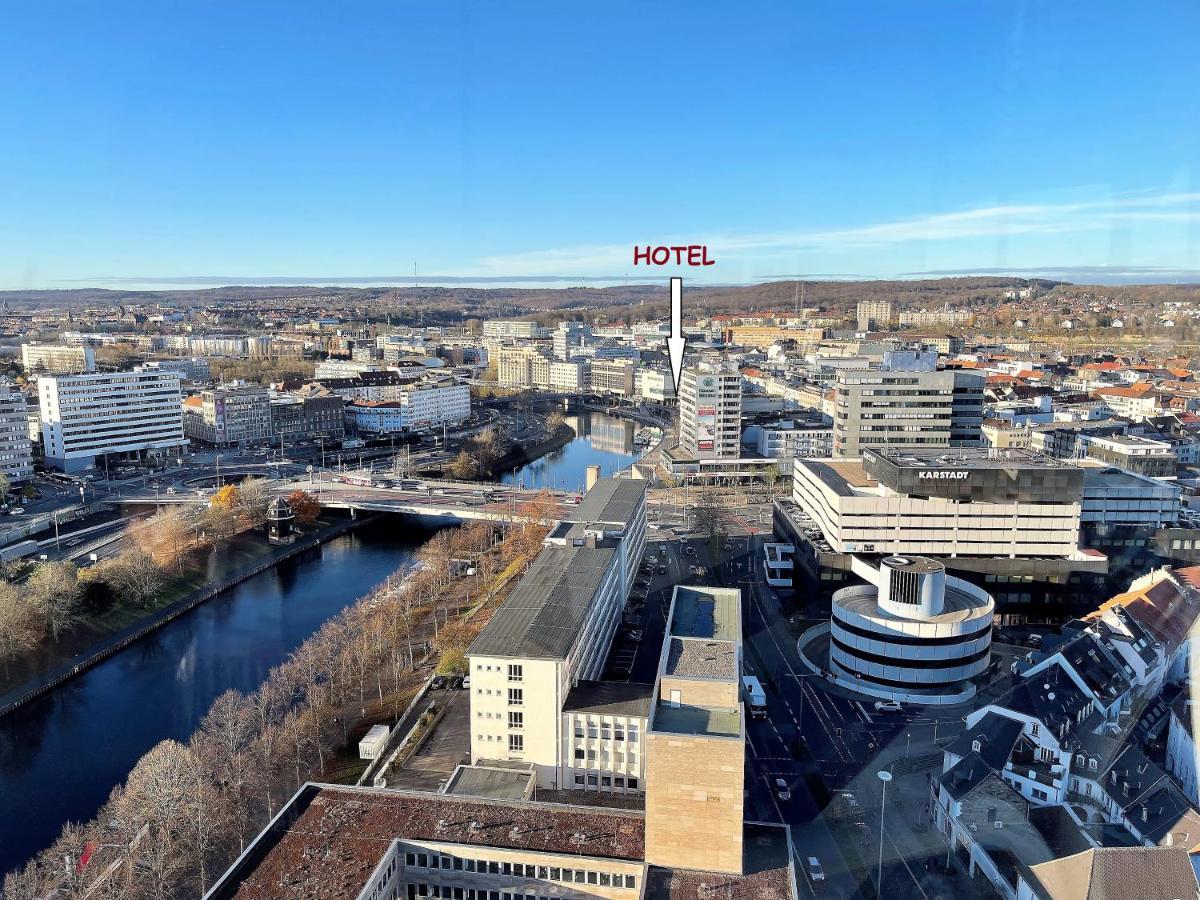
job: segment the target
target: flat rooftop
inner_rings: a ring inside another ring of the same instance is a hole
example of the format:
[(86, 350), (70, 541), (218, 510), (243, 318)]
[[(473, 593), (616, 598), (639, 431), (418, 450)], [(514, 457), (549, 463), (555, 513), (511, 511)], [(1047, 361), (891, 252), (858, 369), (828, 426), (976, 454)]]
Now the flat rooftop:
[(731, 641), (722, 641), (671, 637), (664, 675), (680, 677), (707, 678), (732, 681), (737, 679), (737, 660), (736, 645)]
[(566, 521), (574, 522), (616, 524), (627, 525), (633, 517), (636, 510), (644, 501), (647, 483), (640, 479), (621, 479), (608, 477), (601, 479), (585, 494), (581, 502), (564, 517)]
[(571, 688), (564, 702), (563, 711), (596, 715), (648, 717), (655, 687), (651, 684), (631, 682), (581, 681)]
[(877, 589), (872, 586), (862, 586), (859, 592), (849, 596), (835, 597), (833, 602), (835, 606), (882, 623), (906, 624), (911, 627), (914, 623), (949, 624), (967, 621), (979, 617), (987, 605), (981, 600), (952, 586), (946, 586), (943, 613), (927, 618), (911, 619), (898, 616), (879, 606)]
[(740, 593), (739, 589), (690, 586), (676, 586), (674, 595), (670, 634), (677, 637), (710, 638), (726, 641), (736, 641), (739, 635)]
[(647, 871), (645, 900), (668, 898), (674, 900), (700, 900), (717, 897), (727, 900), (792, 900), (789, 847), (786, 829), (782, 826), (763, 824), (745, 824), (743, 835), (743, 876), (688, 870), (676, 870), (652, 866)]
[(343, 900), (357, 896), (395, 839), (447, 841), (458, 844), (597, 857), (636, 862), (644, 860), (644, 819), (641, 813), (597, 807), (579, 807), (526, 801), (518, 803), (429, 793), (307, 784), (275, 823), (262, 834), (240, 866), (233, 868), (211, 899), (242, 898), (249, 900)]
[(901, 468), (917, 468), (924, 469), (941, 466), (959, 469), (978, 470), (1020, 468), (1024, 469), (1037, 468), (1051, 469), (1070, 468), (1071, 464), (1030, 450), (1009, 448), (1004, 449), (982, 448), (945, 448), (923, 451), (873, 448), (865, 453), (873, 454)]
[(795, 459), (794, 465), (810, 472), (817, 477), (824, 486), (839, 496), (851, 497), (860, 495), (864, 492), (878, 488), (878, 482), (866, 473), (861, 461), (856, 459), (835, 461), (831, 460)]
[(502, 763), (481, 763), (473, 765), (459, 765), (445, 788), (445, 794), (500, 800), (525, 800), (533, 795), (535, 775), (531, 766), (526, 765), (522, 768)]
[(740, 735), (741, 721), (741, 707), (719, 707), (715, 708), (683, 705), (675, 707), (661, 701), (656, 705), (653, 729), (657, 732), (666, 732), (691, 735), (710, 735), (736, 737)]

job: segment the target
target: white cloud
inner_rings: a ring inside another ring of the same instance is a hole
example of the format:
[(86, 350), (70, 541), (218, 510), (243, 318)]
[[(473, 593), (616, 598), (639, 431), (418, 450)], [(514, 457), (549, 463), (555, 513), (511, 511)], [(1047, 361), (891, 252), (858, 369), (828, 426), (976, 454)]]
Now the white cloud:
[[(1187, 224), (1200, 221), (1200, 193), (1121, 195), (1101, 200), (1051, 204), (1007, 204), (947, 213), (940, 213), (896, 221), (832, 229), (740, 234), (717, 234), (670, 240), (665, 243), (702, 242), (717, 250), (720, 262), (737, 262), (742, 259), (883, 247), (914, 242), (946, 242), (1032, 235), (1059, 235), (1109, 231), (1125, 223)], [(593, 244), (490, 256), (480, 259), (472, 271), (481, 274), (582, 274), (625, 271), (632, 267), (632, 244)]]

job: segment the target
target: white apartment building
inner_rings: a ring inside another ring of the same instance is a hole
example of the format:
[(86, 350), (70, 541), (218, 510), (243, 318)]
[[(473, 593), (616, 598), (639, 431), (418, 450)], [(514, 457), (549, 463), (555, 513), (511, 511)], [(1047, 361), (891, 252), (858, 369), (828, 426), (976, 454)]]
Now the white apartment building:
[(65, 374), (95, 371), (94, 349), (88, 345), (45, 344), (37, 342), (22, 343), (22, 366), (27, 374)]
[(42, 432), (47, 465), (72, 473), (94, 466), (98, 457), (129, 454), (159, 456), (169, 456), (179, 451), (188, 443), (184, 435), (179, 373), (147, 371), (44, 376), (38, 380)]
[(681, 377), (679, 395), (679, 447), (685, 453), (696, 459), (735, 459), (740, 457), (742, 376), (737, 372), (702, 363), (701, 366), (684, 370)]
[(1082, 469), (1024, 452), (957, 451), (954, 455), (868, 451), (861, 460), (796, 460), (793, 466), (793, 501), (814, 521), (835, 553), (912, 554), (940, 557), (1031, 557), (1074, 558), (1078, 553), (1083, 475)]
[(546, 330), (535, 322), (531, 321), (503, 320), (491, 320), (483, 323), (483, 334), (484, 338), (527, 340), (543, 336)]
[(461, 423), (470, 418), (471, 410), (469, 387), (449, 379), (412, 386), (401, 393), (398, 399), (385, 401), (356, 400), (347, 405), (345, 412), (347, 430), (357, 435), (382, 435), (425, 430)]
[(384, 371), (385, 367), (377, 361), (341, 360), (326, 360), (316, 364), (314, 375), (315, 380), (342, 378), (354, 378), (366, 372)]
[(204, 382), (211, 380), (211, 371), (208, 359), (201, 357), (192, 357), (168, 360), (153, 360), (145, 362), (142, 366), (136, 367), (134, 371), (142, 371), (163, 372), (170, 371), (179, 372), (185, 381)]
[(547, 383), (549, 374), (549, 363), (543, 351), (535, 347), (500, 347), (496, 353), (498, 385), (510, 387), (532, 387)]
[(28, 422), (28, 405), (24, 394), (6, 379), (0, 379), (0, 472), (12, 485), (29, 479), (33, 474), (32, 451)]
[[(539, 786), (549, 788), (572, 787), (575, 765), (573, 738), (575, 719), (568, 719), (569, 733), (562, 722), (568, 696), (577, 685), (599, 678), (644, 548), (646, 531), (645, 483), (611, 478), (598, 481), (569, 517), (555, 526), (545, 540), (543, 550), (467, 652), (471, 682), (471, 761), (495, 760), (521, 761), (533, 765)], [(618, 768), (615, 757), (605, 760), (607, 777), (638, 778), (640, 760), (626, 757)], [(630, 787), (627, 779), (620, 790), (639, 790), (640, 780)]]

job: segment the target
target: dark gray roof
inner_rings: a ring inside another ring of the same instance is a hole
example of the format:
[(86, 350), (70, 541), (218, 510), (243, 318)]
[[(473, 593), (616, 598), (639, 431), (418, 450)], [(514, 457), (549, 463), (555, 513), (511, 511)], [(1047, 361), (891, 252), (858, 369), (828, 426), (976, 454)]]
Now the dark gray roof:
[(648, 717), (654, 688), (653, 684), (597, 681), (581, 681), (569, 691), (562, 711), (598, 715)]
[(614, 547), (568, 546), (546, 546), (470, 647), (468, 655), (528, 658), (564, 659), (574, 644), (589, 607), (616, 551)]
[(637, 506), (643, 502), (646, 490), (646, 484), (643, 480), (605, 478), (598, 481), (586, 494), (583, 499), (566, 517), (566, 521), (589, 523), (628, 524)]
[(988, 777), (997, 777), (992, 769), (977, 752), (970, 752), (952, 767), (941, 775), (939, 781), (954, 800), (960, 800)]
[(946, 748), (948, 752), (960, 757), (965, 757), (973, 752), (973, 745), (977, 740), (980, 746), (977, 752), (984, 762), (991, 768), (997, 771), (1003, 769), (1023, 729), (1023, 722), (995, 713), (989, 712), (982, 717), (973, 728), (965, 731)]

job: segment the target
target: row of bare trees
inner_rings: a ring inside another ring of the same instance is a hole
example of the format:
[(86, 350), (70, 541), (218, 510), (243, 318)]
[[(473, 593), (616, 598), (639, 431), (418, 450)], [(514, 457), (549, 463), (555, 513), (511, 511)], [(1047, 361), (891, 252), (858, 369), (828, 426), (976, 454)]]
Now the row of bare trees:
[[(544, 523), (532, 521), (511, 527), (499, 540), (492, 524), (478, 523), (436, 535), (418, 552), (420, 566), (401, 570), (363, 599), (328, 621), (248, 696), (229, 690), (217, 698), (188, 742), (162, 741), (138, 761), (124, 785), (115, 788), (93, 822), (67, 826), (54, 844), (4, 880), (3, 900), (34, 900), (56, 891), (59, 898), (179, 898), (200, 896), (297, 789), (307, 780), (337, 777), (339, 754), (373, 722), (394, 720), (409, 702), (424, 675), (416, 671), (417, 656), (430, 641), (443, 654), (462, 653), (479, 627), (454, 615), (438, 626), (438, 609), (462, 610), (463, 604), (490, 595), (500, 575), (526, 566), (547, 532)], [(474, 576), (453, 575), (455, 561), (470, 563)]]
[[(90, 617), (103, 614), (116, 603), (142, 609), (150, 606), (171, 579), (180, 577), (197, 562), (198, 552), (245, 530), (263, 525), (271, 497), (268, 484), (264, 479), (248, 479), (239, 486), (227, 486), (218, 492), (211, 505), (201, 509), (179, 506), (129, 525), (126, 535), (128, 547), (117, 556), (81, 570), (70, 562), (39, 562), (25, 575), (23, 583), (8, 579), (0, 581), (0, 669), (6, 678), (12, 676), (12, 664), (49, 642), (56, 643)], [(297, 520), (312, 521), (319, 509), (315, 500), (306, 494), (290, 498), (297, 510)]]

